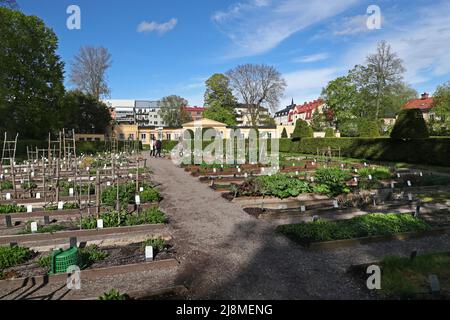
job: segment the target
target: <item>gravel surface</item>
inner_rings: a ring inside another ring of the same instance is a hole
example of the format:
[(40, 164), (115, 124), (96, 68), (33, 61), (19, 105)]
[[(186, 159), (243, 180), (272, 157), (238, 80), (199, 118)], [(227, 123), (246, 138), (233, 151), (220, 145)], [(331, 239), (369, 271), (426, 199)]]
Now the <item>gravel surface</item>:
[(450, 237), (446, 236), (372, 244), (325, 252), (316, 252), (310, 251), (273, 232), (276, 225), (253, 218), (243, 211), (240, 206), (229, 202), (180, 168), (174, 166), (170, 160), (160, 159), (150, 159), (149, 163), (154, 173), (154, 180), (161, 184), (160, 188), (164, 197), (161, 207), (168, 215), (170, 220), (170, 228), (177, 250), (177, 258), (181, 263), (175, 282), (186, 286), (190, 292), (190, 298), (197, 299), (368, 299), (372, 297), (363, 287), (364, 283), (358, 283), (347, 272), (349, 265), (374, 262), (388, 254), (409, 255), (412, 250), (427, 251), (450, 250)]

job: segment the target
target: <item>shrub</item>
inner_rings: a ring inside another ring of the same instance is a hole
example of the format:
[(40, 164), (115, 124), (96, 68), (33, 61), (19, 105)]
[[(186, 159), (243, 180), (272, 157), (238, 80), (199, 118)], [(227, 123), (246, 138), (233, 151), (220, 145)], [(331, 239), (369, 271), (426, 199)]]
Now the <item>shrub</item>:
[(6, 269), (17, 265), (25, 262), (32, 257), (32, 251), (27, 248), (15, 246), (16, 247), (0, 247), (0, 272)]
[(358, 123), (358, 132), (359, 137), (370, 137), (374, 138), (375, 137), (379, 137), (380, 135), (378, 123), (376, 121), (364, 120), (360, 120)]
[(335, 136), (335, 132), (333, 128), (327, 128), (325, 131), (325, 138), (334, 138)]
[(294, 131), (292, 135), (292, 140), (297, 141), (303, 138), (310, 138), (314, 136), (314, 133), (312, 129), (308, 124), (306, 121), (299, 119), (301, 120), (297, 120)]
[(421, 139), (429, 137), (429, 133), (427, 125), (423, 117), (422, 111), (419, 109), (407, 109), (400, 112), (397, 120), (391, 133), (391, 138), (396, 139)]
[[(79, 207), (80, 206), (76, 203), (64, 203), (63, 208), (63, 210), (69, 210), (78, 209)], [(44, 210), (47, 211), (57, 211), (58, 209), (58, 205), (48, 204), (50, 205), (46, 205)]]
[(286, 128), (283, 128), (283, 130), (281, 134), (281, 138), (288, 138), (288, 136)]
[[(136, 184), (130, 181), (129, 183), (121, 184), (119, 186), (119, 201), (121, 205), (131, 204), (135, 203)], [(114, 206), (116, 202), (116, 186), (111, 186), (104, 189), (101, 196), (102, 200), (102, 203), (110, 206)], [(144, 188), (144, 192), (153, 189), (145, 184), (140, 184)], [(149, 193), (143, 196), (148, 197), (152, 197), (156, 196), (156, 193)], [(141, 199), (142, 203), (144, 201)], [(158, 195), (159, 198), (159, 192)]]
[(332, 196), (336, 196), (341, 194), (350, 192), (350, 189), (346, 186), (346, 182), (351, 178), (351, 176), (348, 171), (341, 170), (340, 168), (322, 168), (316, 170), (315, 175), (315, 180), (318, 185), (326, 186), (328, 188), (323, 190), (330, 190), (326, 195)]
[(415, 218), (409, 214), (369, 214), (357, 217), (348, 220), (326, 221), (319, 220), (314, 222), (290, 225), (284, 225), (277, 228), (278, 231), (298, 242), (305, 244), (314, 242), (340, 240), (373, 236), (385, 236), (405, 232), (430, 230), (431, 226), (421, 219)]
[(4, 214), (17, 213), (26, 212), (27, 210), (28, 209), (24, 206), (22, 206), (11, 204), (0, 204), (0, 214)]

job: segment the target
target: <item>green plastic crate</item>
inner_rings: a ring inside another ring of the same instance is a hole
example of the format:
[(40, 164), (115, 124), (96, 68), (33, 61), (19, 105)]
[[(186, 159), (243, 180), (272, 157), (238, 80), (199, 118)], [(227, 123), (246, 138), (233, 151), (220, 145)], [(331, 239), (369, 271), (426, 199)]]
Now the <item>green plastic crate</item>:
[(50, 274), (66, 273), (70, 266), (77, 266), (82, 270), (82, 260), (78, 248), (74, 247), (69, 248), (71, 249), (65, 250), (60, 249), (52, 253), (51, 267)]

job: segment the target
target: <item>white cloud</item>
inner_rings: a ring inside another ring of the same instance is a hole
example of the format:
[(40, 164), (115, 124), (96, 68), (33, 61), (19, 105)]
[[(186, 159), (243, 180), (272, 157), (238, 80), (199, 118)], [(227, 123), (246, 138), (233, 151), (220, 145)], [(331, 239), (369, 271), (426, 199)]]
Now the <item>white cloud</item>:
[(173, 29), (174, 29), (177, 24), (178, 20), (174, 18), (172, 18), (167, 22), (163, 23), (151, 22), (147, 22), (145, 21), (140, 23), (137, 29), (138, 32), (141, 33), (156, 32), (159, 34), (163, 34)]
[(309, 56), (304, 56), (294, 59), (293, 63), (294, 62), (299, 63), (310, 63), (322, 61), (327, 59), (331, 56), (327, 53), (317, 53), (319, 54), (307, 55)]
[(333, 24), (333, 34), (337, 36), (343, 36), (354, 35), (358, 34), (372, 31), (367, 27), (367, 23), (368, 15), (356, 15), (358, 16), (347, 17), (343, 18), (339, 24)]
[(229, 37), (234, 45), (230, 57), (242, 57), (260, 54), (268, 51), (274, 48), (283, 41), (295, 33), (317, 23), (341, 13), (353, 5), (357, 3), (357, 0), (323, 0), (309, 1), (287, 0), (272, 1), (266, 0), (248, 0), (245, 2), (240, 2), (232, 6), (226, 11), (220, 11), (215, 13), (212, 17), (212, 19), (221, 31)]

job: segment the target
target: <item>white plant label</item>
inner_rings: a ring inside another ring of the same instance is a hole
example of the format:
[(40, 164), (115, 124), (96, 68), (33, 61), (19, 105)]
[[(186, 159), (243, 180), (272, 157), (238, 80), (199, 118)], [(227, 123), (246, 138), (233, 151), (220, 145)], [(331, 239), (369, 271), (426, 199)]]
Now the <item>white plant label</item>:
[(74, 188), (69, 188), (69, 195), (72, 196), (74, 195)]
[(364, 162), (364, 166), (367, 167), (368, 166), (366, 162)]
[(407, 183), (407, 184), (410, 188), (412, 185), (411, 181), (408, 180)]
[(306, 207), (305, 206), (301, 206), (301, 212), (305, 212), (306, 211)]
[(102, 229), (104, 228), (103, 223), (103, 219), (98, 219), (97, 222), (97, 227), (98, 229)]
[(61, 200), (59, 203), (58, 201), (58, 210), (63, 210), (64, 206), (64, 204)]
[(423, 172), (420, 172), (420, 177), (423, 177)]
[(87, 166), (86, 171), (89, 171), (91, 169), (88, 167)]
[(7, 168), (4, 172), (5, 172), (6, 175), (8, 172)]
[(107, 186), (111, 186), (111, 182), (109, 180), (107, 183)]
[(354, 169), (354, 172), (357, 173), (358, 173), (358, 169)]
[(334, 208), (338, 208), (339, 206), (338, 202), (336, 199), (333, 203)]
[(400, 173), (397, 173), (397, 177), (400, 178), (401, 177)]
[(295, 173), (298, 177), (299, 173), (297, 170)]
[(395, 186), (394, 182), (391, 182), (391, 188), (394, 189), (395, 187)]
[(142, 204), (141, 203), (140, 195), (136, 195), (135, 198), (135, 203), (138, 205)]
[(151, 246), (146, 246), (145, 249), (145, 259), (148, 261), (153, 261), (153, 247)]
[(90, 181), (94, 181), (95, 179), (95, 177), (91, 177), (90, 180)]
[(6, 200), (10, 200), (11, 199), (11, 195), (12, 194), (8, 193), (6, 195)]
[(413, 197), (411, 193), (409, 193), (408, 196), (408, 200), (411, 201), (413, 200)]
[(213, 168), (213, 173), (217, 173), (217, 172), (216, 168)]
[(369, 180), (372, 180), (373, 179), (372, 175), (370, 175), (368, 176)]
[(28, 205), (27, 208), (27, 213), (32, 213), (33, 209), (33, 206), (32, 205)]
[(35, 173), (33, 170), (31, 173), (31, 177), (34, 178), (35, 177)]
[(143, 192), (145, 190), (143, 189), (145, 188), (141, 187), (139, 188), (140, 192)]
[(38, 227), (37, 222), (31, 222), (31, 231), (32, 233), (36, 233), (38, 231)]
[(40, 193), (36, 193), (36, 199), (40, 199), (41, 197)]

